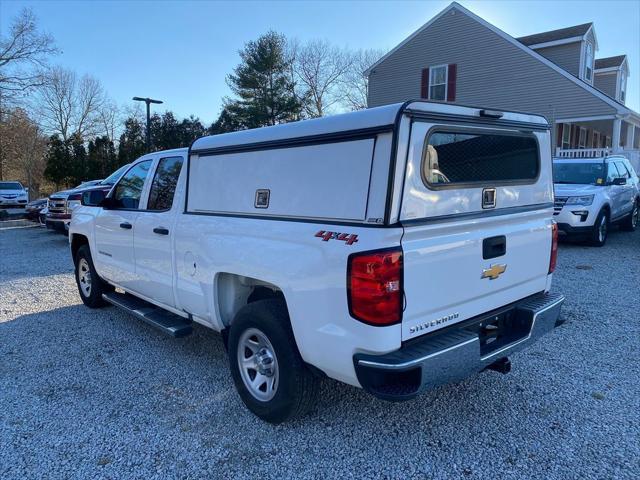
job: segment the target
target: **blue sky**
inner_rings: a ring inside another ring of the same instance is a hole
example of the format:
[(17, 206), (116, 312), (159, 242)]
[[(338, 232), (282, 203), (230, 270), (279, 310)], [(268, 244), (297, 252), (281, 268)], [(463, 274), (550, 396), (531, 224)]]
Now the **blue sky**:
[[(230, 92), (224, 78), (239, 61), (238, 50), (248, 41), (271, 29), (302, 40), (320, 38), (344, 47), (390, 49), (448, 5), (450, 1), (370, 2), (287, 2), (91, 1), (27, 1), (1, 0), (0, 5), (0, 26), (4, 32), (12, 17), (24, 6), (32, 7), (44, 30), (53, 34), (62, 52), (53, 62), (96, 76), (119, 105), (130, 105), (132, 96), (151, 96), (166, 101), (162, 107), (173, 111), (180, 116), (196, 115), (209, 125), (220, 112), (221, 98)], [(626, 53), (632, 70), (628, 84), (628, 106), (640, 112), (640, 0), (612, 1), (470, 1), (460, 0), (461, 4), (513, 36), (519, 36), (594, 21), (600, 49), (595, 56), (602, 57)]]

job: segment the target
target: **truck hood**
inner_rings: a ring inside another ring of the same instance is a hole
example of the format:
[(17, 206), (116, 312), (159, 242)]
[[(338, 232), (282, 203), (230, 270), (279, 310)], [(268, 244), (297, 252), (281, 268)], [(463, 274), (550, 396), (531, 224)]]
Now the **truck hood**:
[(78, 188), (60, 191), (52, 194), (49, 198), (57, 198), (66, 199), (70, 195), (76, 193), (80, 193), (92, 190), (103, 190), (108, 191), (112, 188), (112, 184), (98, 184), (95, 185)]
[(554, 184), (554, 192), (556, 196), (580, 196), (596, 194), (599, 192), (602, 187), (594, 185), (588, 184)]

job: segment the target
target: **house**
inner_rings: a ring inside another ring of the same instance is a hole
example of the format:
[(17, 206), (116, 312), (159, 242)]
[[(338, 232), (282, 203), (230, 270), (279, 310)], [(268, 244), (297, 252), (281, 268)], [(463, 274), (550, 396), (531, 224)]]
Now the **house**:
[(597, 59), (598, 43), (593, 22), (517, 38), (512, 37), (460, 5), (454, 2), (371, 66), (365, 73), (368, 77), (368, 103), (371, 107), (418, 98), (528, 112), (544, 115), (552, 125), (552, 139), (556, 157), (595, 157), (610, 153), (622, 153), (640, 168), (640, 115), (625, 105), (629, 67), (626, 55)]

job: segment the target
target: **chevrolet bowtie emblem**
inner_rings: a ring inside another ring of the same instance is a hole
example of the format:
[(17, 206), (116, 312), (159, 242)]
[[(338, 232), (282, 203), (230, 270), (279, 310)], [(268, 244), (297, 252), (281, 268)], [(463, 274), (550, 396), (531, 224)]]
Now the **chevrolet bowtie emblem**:
[(481, 278), (488, 278), (492, 280), (497, 279), (501, 274), (505, 272), (507, 265), (505, 264), (497, 264), (491, 265), (489, 269), (484, 269), (482, 273)]

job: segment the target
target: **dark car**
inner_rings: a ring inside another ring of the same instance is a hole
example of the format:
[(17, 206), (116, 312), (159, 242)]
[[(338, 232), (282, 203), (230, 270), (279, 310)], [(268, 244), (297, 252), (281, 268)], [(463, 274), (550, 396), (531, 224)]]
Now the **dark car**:
[(42, 198), (28, 203), (25, 208), (25, 215), (27, 219), (34, 221), (38, 221), (38, 217), (41, 212), (47, 205), (48, 199), (46, 198)]
[(73, 208), (80, 204), (82, 193), (89, 190), (101, 190), (108, 192), (111, 188), (119, 179), (129, 166), (125, 165), (118, 169), (105, 179), (100, 181), (93, 181), (85, 182), (73, 189), (57, 192), (51, 195), (48, 200), (48, 211), (45, 222), (47, 228), (56, 230), (62, 233), (66, 233), (70, 221)]

